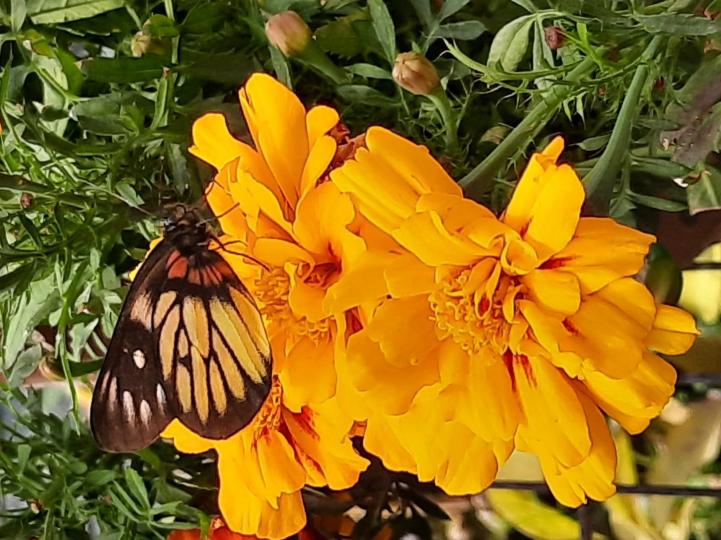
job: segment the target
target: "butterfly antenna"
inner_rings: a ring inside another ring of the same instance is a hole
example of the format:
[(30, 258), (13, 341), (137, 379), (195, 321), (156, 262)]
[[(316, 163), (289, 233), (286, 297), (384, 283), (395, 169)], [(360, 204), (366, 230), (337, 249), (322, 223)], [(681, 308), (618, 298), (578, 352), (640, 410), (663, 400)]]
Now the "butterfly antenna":
[(245, 258), (255, 263), (260, 266), (269, 271), (270, 267), (266, 264), (254, 257), (248, 254), (243, 252), (239, 252), (227, 249), (227, 246), (231, 244), (239, 243), (247, 246), (247, 242), (240, 240), (235, 240), (225, 243), (220, 240), (221, 239), (211, 233), (211, 238), (217, 243), (221, 250), (225, 252), (233, 255), (237, 255)]

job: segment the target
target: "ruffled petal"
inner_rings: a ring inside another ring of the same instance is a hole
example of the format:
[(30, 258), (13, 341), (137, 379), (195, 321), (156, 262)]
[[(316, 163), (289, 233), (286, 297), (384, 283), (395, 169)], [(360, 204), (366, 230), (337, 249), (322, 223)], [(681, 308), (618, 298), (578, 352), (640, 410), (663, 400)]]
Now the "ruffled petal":
[(224, 116), (219, 113), (209, 113), (195, 120), (192, 129), (193, 145), (189, 148), (189, 152), (213, 166), (219, 172), (226, 164), (244, 154), (254, 152), (251, 148), (231, 135), (228, 129)]

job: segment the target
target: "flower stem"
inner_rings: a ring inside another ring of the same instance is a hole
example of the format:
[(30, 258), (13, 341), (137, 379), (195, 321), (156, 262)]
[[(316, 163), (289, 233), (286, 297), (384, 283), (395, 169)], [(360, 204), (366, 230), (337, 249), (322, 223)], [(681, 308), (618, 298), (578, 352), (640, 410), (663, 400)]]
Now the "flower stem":
[(620, 109), (618, 117), (605, 150), (596, 163), (583, 180), (589, 200), (594, 212), (600, 215), (604, 215), (608, 213), (610, 201), (618, 174), (624, 162), (624, 157), (629, 149), (632, 127), (638, 111), (641, 94), (647, 82), (649, 74), (649, 61), (656, 53), (662, 42), (662, 36), (655, 36), (650, 42), (642, 54), (642, 60), (636, 69), (632, 80)]
[[(543, 98), (488, 156), (462, 179), (459, 183), (468, 197), (478, 200), (489, 190), (497, 173), (515, 153), (524, 149), (553, 116), (566, 98), (574, 91), (575, 87), (571, 84), (559, 84), (550, 88)], [(570, 83), (576, 82), (593, 69), (596, 64), (592, 57), (587, 57), (566, 76), (565, 82)], [(597, 51), (599, 55), (603, 53), (605, 49)]]
[(458, 149), (457, 130), (458, 124), (455, 112), (446, 94), (440, 85), (436, 90), (426, 96), (431, 100), (441, 116), (445, 129), (445, 140), (448, 153), (453, 153)]

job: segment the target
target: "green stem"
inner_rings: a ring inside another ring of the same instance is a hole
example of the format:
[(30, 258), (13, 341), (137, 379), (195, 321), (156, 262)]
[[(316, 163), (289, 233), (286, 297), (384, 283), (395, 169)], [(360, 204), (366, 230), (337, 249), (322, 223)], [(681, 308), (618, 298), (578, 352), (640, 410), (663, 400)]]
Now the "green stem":
[[(557, 84), (550, 88), (543, 98), (488, 156), (462, 179), (459, 183), (468, 197), (478, 200), (489, 190), (496, 175), (512, 156), (526, 147), (532, 139), (546, 124), (555, 114), (564, 101), (575, 89), (574, 84)], [(569, 73), (564, 82), (569, 83), (578, 82), (582, 77), (590, 72), (596, 64), (594, 58), (587, 57)], [(603, 53), (603, 49), (598, 51), (599, 55)]]
[(450, 101), (440, 85), (435, 91), (427, 96), (433, 103), (437, 109), (441, 117), (445, 127), (445, 140), (447, 149), (450, 153), (454, 153), (458, 147), (457, 130), (458, 124), (455, 112), (452, 107)]
[(641, 94), (647, 83), (650, 71), (649, 61), (655, 55), (663, 41), (662, 36), (655, 36), (650, 42), (642, 54), (642, 62), (637, 68), (620, 109), (618, 117), (605, 150), (589, 173), (583, 179), (590, 204), (595, 212), (604, 215), (608, 213), (609, 205), (615, 183), (624, 161), (630, 145), (632, 128), (638, 112)]

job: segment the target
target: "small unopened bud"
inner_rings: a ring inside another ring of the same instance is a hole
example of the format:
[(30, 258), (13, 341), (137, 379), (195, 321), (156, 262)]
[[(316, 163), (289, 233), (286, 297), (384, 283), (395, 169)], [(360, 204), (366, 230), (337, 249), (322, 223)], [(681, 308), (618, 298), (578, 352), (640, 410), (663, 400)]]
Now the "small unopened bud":
[(288, 57), (296, 56), (305, 50), (312, 38), (312, 34), (310, 29), (303, 19), (295, 11), (285, 11), (270, 17), (265, 26), (266, 35), (269, 41)]
[(406, 90), (417, 95), (428, 95), (434, 92), (440, 85), (440, 81), (439, 76), (433, 64), (424, 56), (416, 52), (408, 52), (400, 54), (396, 57), (392, 74), (396, 83)]
[(560, 48), (565, 44), (566, 38), (561, 28), (555, 26), (551, 26), (544, 29), (544, 34), (546, 42), (548, 46), (551, 50), (556, 50)]

